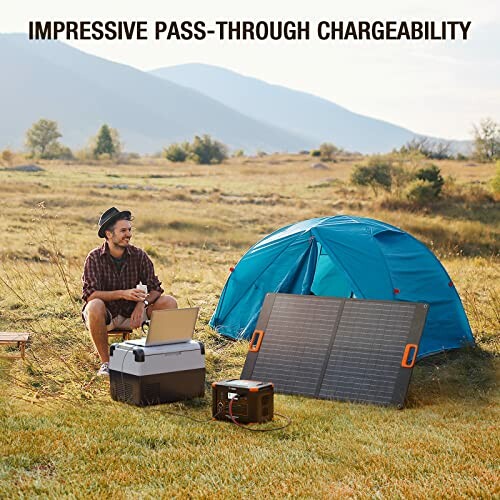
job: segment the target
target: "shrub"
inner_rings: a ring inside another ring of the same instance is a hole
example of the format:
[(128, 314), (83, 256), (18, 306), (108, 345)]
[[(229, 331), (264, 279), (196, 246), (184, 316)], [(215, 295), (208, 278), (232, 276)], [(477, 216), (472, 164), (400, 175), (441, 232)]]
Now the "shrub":
[(11, 166), (13, 162), (14, 158), (14, 154), (11, 150), (7, 149), (6, 149), (2, 151), (1, 156), (2, 162), (8, 166)]
[(435, 188), (432, 182), (426, 180), (420, 179), (416, 179), (410, 183), (407, 187), (406, 192), (406, 196), (408, 200), (420, 206), (428, 204), (436, 200)]
[(392, 166), (391, 171), (392, 182), (391, 185), (391, 189), (394, 188), (395, 194), (400, 195), (402, 191), (415, 177), (415, 175), (413, 171), (409, 169), (402, 166)]
[(321, 151), (319, 150), (311, 150), (310, 155), (314, 157), (320, 157), (321, 155)]
[(47, 159), (73, 160), (74, 156), (70, 148), (61, 144), (56, 141), (48, 146), (45, 152), (40, 158)]
[(188, 153), (187, 148), (183, 145), (177, 143), (173, 143), (164, 150), (164, 153), (167, 160), (174, 162), (183, 162), (187, 159)]
[(431, 164), (431, 166), (418, 170), (416, 174), (416, 179), (423, 180), (429, 182), (432, 186), (434, 190), (434, 197), (438, 197), (440, 194), (445, 181), (441, 175), (440, 170), (437, 166)]
[(381, 188), (387, 191), (391, 191), (392, 181), (392, 163), (389, 161), (381, 157), (372, 157), (367, 166), (356, 165), (351, 175), (351, 182), (356, 185), (365, 186), (370, 186), (373, 190), (375, 195), (379, 194), (377, 189)]
[(83, 148), (75, 151), (74, 155), (76, 159), (80, 162), (87, 162), (93, 160), (93, 154), (91, 149), (87, 147)]
[(189, 158), (196, 163), (201, 164), (218, 164), (225, 160), (228, 155), (226, 146), (220, 142), (212, 139), (209, 135), (206, 134), (201, 137), (196, 136), (189, 147)]
[(141, 159), (141, 155), (139, 153), (135, 152), (126, 152), (128, 153), (123, 153), (120, 157), (120, 161), (127, 162), (132, 161), (136, 161)]
[(322, 143), (319, 149), (321, 160), (326, 161), (332, 161), (335, 154), (338, 154), (341, 150), (334, 145), (335, 144), (329, 143)]

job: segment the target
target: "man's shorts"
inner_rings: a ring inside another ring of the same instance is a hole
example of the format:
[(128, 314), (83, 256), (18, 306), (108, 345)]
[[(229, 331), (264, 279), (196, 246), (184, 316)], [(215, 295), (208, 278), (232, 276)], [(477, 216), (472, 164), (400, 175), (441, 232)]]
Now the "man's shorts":
[[(119, 315), (113, 318), (112, 317), (110, 311), (106, 308), (106, 327), (108, 332), (115, 329), (131, 329), (130, 324), (130, 318)], [(82, 312), (82, 316), (85, 323), (86, 328), (89, 329), (88, 312), (88, 303)], [(143, 316), (141, 320), (141, 324), (149, 319), (145, 308), (143, 312)]]

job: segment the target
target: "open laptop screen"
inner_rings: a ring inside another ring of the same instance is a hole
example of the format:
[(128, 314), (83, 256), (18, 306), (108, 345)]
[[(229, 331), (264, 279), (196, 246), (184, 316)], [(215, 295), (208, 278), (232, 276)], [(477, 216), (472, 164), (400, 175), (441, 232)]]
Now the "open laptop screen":
[(153, 346), (191, 341), (193, 335), (199, 310), (196, 306), (195, 308), (156, 310), (152, 312), (148, 333), (146, 339), (133, 340), (126, 342), (136, 345)]

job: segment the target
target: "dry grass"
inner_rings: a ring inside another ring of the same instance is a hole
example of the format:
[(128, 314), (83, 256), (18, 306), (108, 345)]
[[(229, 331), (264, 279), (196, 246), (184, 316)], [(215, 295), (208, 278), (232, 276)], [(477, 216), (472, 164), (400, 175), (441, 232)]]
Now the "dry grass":
[[(498, 494), (498, 404), (497, 378), (499, 346), (500, 268), (498, 260), (499, 216), (495, 208), (489, 217), (472, 217), (465, 201), (457, 198), (452, 212), (427, 213), (383, 208), (383, 199), (374, 199), (370, 193), (355, 190), (347, 183), (353, 159), (329, 165), (331, 170), (312, 170), (313, 158), (289, 155), (258, 158), (239, 158), (224, 166), (169, 165), (158, 159), (125, 166), (44, 164), (46, 171), (38, 173), (2, 172), (3, 187), (0, 252), (0, 329), (33, 331), (26, 362), (3, 361), (0, 365), (0, 418), (3, 430), (0, 436), (0, 497), (42, 496), (98, 497), (112, 495), (119, 498), (163, 496), (180, 497), (305, 497), (328, 498), (361, 497), (491, 497)], [(415, 368), (405, 411), (278, 395), (276, 409), (293, 417), (294, 424), (285, 431), (254, 436), (222, 422), (196, 423), (165, 412), (172, 411), (202, 419), (210, 417), (210, 395), (189, 403), (139, 409), (110, 401), (107, 384), (94, 376), (98, 362), (89, 337), (79, 318), (80, 273), (85, 254), (99, 243), (95, 227), (97, 215), (112, 205), (133, 210), (136, 217), (134, 243), (148, 250), (167, 291), (178, 297), (182, 306), (195, 304), (202, 308), (196, 336), (207, 345), (207, 381), (240, 376), (247, 345), (220, 339), (207, 325), (229, 270), (247, 249), (263, 235), (286, 224), (311, 217), (349, 213), (379, 218), (408, 230), (431, 246), (441, 257), (461, 295), (478, 343), (477, 349), (426, 359)], [(470, 167), (458, 162), (441, 162), (442, 170), (466, 190), (472, 181), (485, 184), (495, 169), (489, 166)]]

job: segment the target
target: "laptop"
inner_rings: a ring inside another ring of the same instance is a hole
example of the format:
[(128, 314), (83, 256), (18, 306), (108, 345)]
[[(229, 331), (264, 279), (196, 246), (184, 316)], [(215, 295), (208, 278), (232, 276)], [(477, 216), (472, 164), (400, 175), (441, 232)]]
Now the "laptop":
[(185, 342), (191, 341), (193, 335), (199, 311), (198, 307), (192, 308), (157, 310), (152, 312), (147, 336), (140, 339), (125, 341), (129, 344), (146, 347)]

